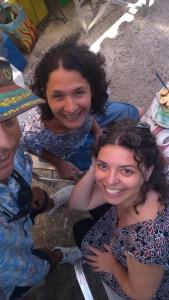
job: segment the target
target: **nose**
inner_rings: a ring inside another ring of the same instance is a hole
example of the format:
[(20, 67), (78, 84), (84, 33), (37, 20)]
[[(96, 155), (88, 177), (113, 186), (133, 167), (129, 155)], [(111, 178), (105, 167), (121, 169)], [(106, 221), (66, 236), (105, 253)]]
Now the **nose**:
[(64, 107), (64, 111), (67, 113), (74, 113), (76, 110), (77, 105), (76, 104), (72, 96), (67, 96), (66, 99)]
[(116, 170), (109, 170), (107, 173), (106, 178), (107, 184), (111, 186), (111, 185), (115, 185), (115, 184), (119, 183), (119, 179), (118, 174)]
[(0, 123), (0, 151), (4, 150), (5, 149), (11, 149), (12, 146), (13, 148), (13, 141), (14, 137), (13, 136), (8, 134), (8, 131), (6, 127), (5, 127), (3, 123)]

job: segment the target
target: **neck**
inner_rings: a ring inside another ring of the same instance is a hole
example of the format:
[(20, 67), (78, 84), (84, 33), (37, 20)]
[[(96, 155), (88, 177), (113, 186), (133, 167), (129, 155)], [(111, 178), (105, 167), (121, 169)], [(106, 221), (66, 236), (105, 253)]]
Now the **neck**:
[(55, 118), (54, 117), (48, 120), (45, 120), (44, 123), (45, 127), (51, 130), (56, 133), (62, 133), (69, 132), (70, 130), (70, 129), (66, 127)]
[(125, 202), (118, 205), (117, 208), (118, 212), (121, 213), (126, 212), (126, 211), (134, 209), (134, 204), (140, 202), (141, 198), (140, 192), (139, 194), (135, 195), (136, 196), (131, 199), (126, 200)]

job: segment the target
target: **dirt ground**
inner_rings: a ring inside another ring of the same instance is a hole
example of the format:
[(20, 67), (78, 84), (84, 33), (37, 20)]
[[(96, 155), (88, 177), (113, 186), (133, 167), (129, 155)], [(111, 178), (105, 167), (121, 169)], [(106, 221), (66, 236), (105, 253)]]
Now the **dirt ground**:
[[(169, 28), (168, 24), (169, 0), (151, 0), (147, 16), (143, 18), (143, 12), (141, 8), (135, 16), (131, 12), (126, 15), (135, 19), (131, 22), (123, 22), (117, 30), (117, 36), (113, 38), (107, 38), (102, 42), (100, 51), (105, 55), (107, 76), (110, 81), (110, 94), (112, 99), (118, 99), (142, 106), (147, 108), (161, 87), (161, 85), (155, 77), (155, 71), (159, 72), (164, 80), (167, 81), (169, 77), (169, 61), (168, 57), (169, 41)], [(72, 233), (72, 227), (75, 222), (84, 216), (78, 212), (71, 212), (67, 205), (58, 209), (54, 215), (50, 215), (44, 214), (37, 218), (35, 227), (33, 231), (37, 246), (48, 246), (52, 248), (56, 245), (62, 245), (67, 246), (74, 245)], [(24, 73), (26, 83), (30, 83), (35, 65), (50, 46), (58, 42), (60, 38), (73, 32), (79, 31), (80, 27), (75, 9), (73, 3), (71, 3), (62, 9), (69, 20), (65, 24), (59, 20), (50, 21), (40, 27), (40, 36), (34, 49), (28, 58), (29, 63)], [(78, 286), (75, 276), (73, 267), (68, 265), (59, 265), (47, 278), (45, 285), (25, 298), (27, 300), (81, 300), (83, 297)], [(112, 5), (112, 7), (91, 31), (89, 35), (85, 35), (82, 31), (82, 39), (86, 41), (90, 46), (107, 30), (121, 18), (128, 11), (117, 5)], [(92, 275), (90, 271), (86, 270), (94, 290), (96, 300), (107, 300), (96, 274)], [(87, 3), (84, 7), (86, 17), (90, 19), (90, 7)], [(60, 186), (56, 185), (52, 187), (52, 191), (57, 190)], [(44, 185), (45, 189), (51, 192), (49, 185)], [(132, 1), (133, 4), (138, 1)]]

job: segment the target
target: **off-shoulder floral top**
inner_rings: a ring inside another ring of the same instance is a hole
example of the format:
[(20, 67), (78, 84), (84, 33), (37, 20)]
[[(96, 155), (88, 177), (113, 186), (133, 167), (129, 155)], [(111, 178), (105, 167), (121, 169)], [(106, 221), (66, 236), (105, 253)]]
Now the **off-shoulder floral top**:
[[(104, 244), (108, 244), (111, 246), (113, 254), (123, 266), (127, 268), (127, 261), (124, 252), (127, 251), (132, 255), (132, 257), (141, 263), (157, 265), (162, 267), (166, 270), (163, 279), (157, 292), (152, 299), (165, 300), (169, 299), (169, 206), (160, 212), (154, 220), (145, 221), (125, 227), (120, 228), (116, 227), (118, 220), (117, 208), (113, 205), (105, 214), (88, 232), (84, 238), (81, 247), (84, 256), (90, 253), (87, 250), (88, 245), (93, 245), (99, 249), (103, 247)], [(112, 274), (102, 272), (100, 275), (102, 280), (107, 283), (111, 289), (124, 299), (131, 300), (122, 290), (117, 281)]]

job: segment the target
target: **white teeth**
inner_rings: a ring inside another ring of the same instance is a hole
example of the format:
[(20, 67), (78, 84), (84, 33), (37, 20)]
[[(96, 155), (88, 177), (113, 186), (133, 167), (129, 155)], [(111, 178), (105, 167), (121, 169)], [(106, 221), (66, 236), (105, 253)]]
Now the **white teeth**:
[(69, 119), (72, 120), (77, 119), (79, 117), (80, 113), (81, 112), (77, 113), (73, 115), (65, 115), (64, 113), (64, 117), (69, 120)]
[(77, 116), (65, 116), (66, 119), (68, 119), (72, 120), (77, 118)]
[(5, 156), (0, 156), (0, 162), (2, 159), (2, 161), (8, 158), (8, 155), (3, 155)]
[(119, 189), (106, 188), (106, 192), (107, 192), (113, 195), (120, 193), (122, 191)]

